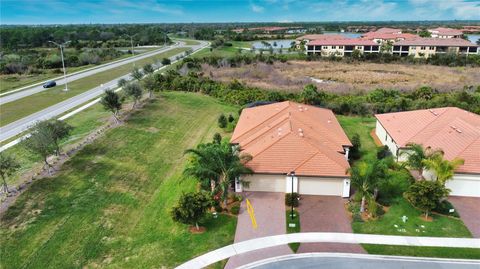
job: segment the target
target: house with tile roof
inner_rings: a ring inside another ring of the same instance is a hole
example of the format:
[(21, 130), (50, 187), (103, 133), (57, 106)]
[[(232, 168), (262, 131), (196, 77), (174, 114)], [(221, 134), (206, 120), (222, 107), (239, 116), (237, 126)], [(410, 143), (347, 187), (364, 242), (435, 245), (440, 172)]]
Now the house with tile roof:
[(243, 187), (238, 180), (235, 187), (238, 192), (245, 190), (250, 191), (281, 192), (288, 193), (292, 191), (310, 195), (329, 195), (349, 197), (350, 189), (348, 154), (351, 143), (331, 110), (308, 105), (287, 101), (243, 109), (231, 139), (231, 143), (239, 146), (243, 153), (249, 154), (253, 157), (246, 165), (254, 171), (253, 175), (245, 176), (242, 180), (250, 182)]
[(478, 54), (479, 46), (470, 42), (470, 41), (459, 38), (441, 39), (443, 38), (418, 38), (414, 39), (407, 39), (399, 41), (394, 43), (392, 52), (394, 55), (405, 56), (412, 56), (416, 58), (422, 57), (427, 58), (433, 55), (438, 54), (446, 54), (446, 53), (467, 55), (472, 54)]
[[(456, 158), (460, 158), (464, 160), (464, 164), (457, 169), (452, 180), (448, 181), (446, 185), (451, 191), (451, 195), (480, 197), (480, 115), (475, 114), (455, 107), (446, 107), (442, 108), (428, 109), (393, 113), (379, 114), (375, 115), (377, 120), (375, 133), (378, 139), (383, 145), (387, 145), (394, 156), (400, 161), (404, 161), (407, 155), (402, 153), (408, 150), (408, 143), (422, 144), (425, 148), (440, 149), (444, 152), (444, 158), (451, 160)], [(430, 177), (432, 174), (427, 171), (423, 176)]]
[(463, 34), (462, 30), (450, 28), (438, 27), (439, 28), (429, 29), (428, 30), (432, 38), (460, 38), (464, 35)]

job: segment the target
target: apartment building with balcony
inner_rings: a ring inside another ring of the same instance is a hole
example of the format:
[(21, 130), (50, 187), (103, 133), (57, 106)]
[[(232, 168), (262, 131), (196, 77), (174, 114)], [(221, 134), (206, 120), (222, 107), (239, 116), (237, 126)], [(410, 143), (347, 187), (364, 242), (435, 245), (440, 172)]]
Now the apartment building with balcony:
[(334, 39), (324, 38), (310, 41), (306, 45), (306, 55), (320, 55), (325, 57), (332, 56), (336, 56), (341, 57), (350, 55), (356, 50), (362, 54), (367, 53), (380, 53), (380, 45), (377, 43), (371, 40), (359, 38), (352, 38)]
[(463, 36), (463, 32), (462, 31), (457, 29), (449, 28), (437, 27), (439, 28), (429, 29), (428, 30), (432, 38), (440, 38), (445, 39), (456, 38), (460, 38)]
[(416, 58), (427, 58), (433, 55), (438, 54), (442, 54), (449, 53), (469, 55), (472, 54), (479, 54), (479, 46), (472, 43), (466, 40), (459, 38), (419, 38), (415, 39), (411, 39), (399, 41), (394, 43), (392, 50), (392, 54), (404, 57), (405, 56), (412, 56)]

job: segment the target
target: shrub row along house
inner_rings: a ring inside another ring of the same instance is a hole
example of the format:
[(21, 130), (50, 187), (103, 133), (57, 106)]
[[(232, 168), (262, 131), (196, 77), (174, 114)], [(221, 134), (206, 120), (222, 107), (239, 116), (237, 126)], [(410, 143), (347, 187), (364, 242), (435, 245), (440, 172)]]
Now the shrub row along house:
[[(480, 116), (476, 114), (454, 107), (444, 107), (446, 108), (429, 109), (401, 112), (381, 114), (376, 115), (377, 120), (375, 133), (378, 139), (382, 144), (387, 146), (398, 161), (404, 161), (408, 155), (409, 143), (422, 144), (424, 148), (439, 149), (444, 152), (444, 158), (448, 160), (459, 158), (464, 160), (464, 164), (459, 167), (455, 172), (454, 178), (446, 183), (446, 187), (451, 189), (451, 195), (480, 197)], [(431, 178), (432, 174), (427, 169), (423, 173), (424, 178)]]
[[(253, 175), (244, 175), (235, 182), (235, 191), (292, 192), (308, 195), (325, 195), (350, 197), (350, 176), (347, 171), (349, 167), (348, 158), (352, 145), (332, 111), (327, 109), (287, 101), (243, 109), (230, 142), (240, 147), (242, 152), (251, 155), (251, 159), (245, 164), (253, 171)], [(412, 142), (443, 151), (445, 159), (462, 158), (465, 163), (455, 171), (454, 178), (445, 185), (452, 190), (451, 195), (480, 197), (480, 116), (454, 107), (383, 114), (377, 116), (376, 134), (381, 142), (388, 147), (397, 161), (404, 161), (404, 155), (400, 153), (408, 151), (408, 144)], [(427, 171), (423, 174), (427, 179), (431, 177), (431, 172)]]
[(310, 55), (333, 56), (343, 57), (351, 55), (356, 51), (361, 54), (372, 53), (390, 53), (400, 56), (412, 56), (416, 58), (427, 58), (433, 55), (438, 54), (452, 53), (465, 55), (474, 54), (480, 54), (479, 46), (461, 38), (461, 31), (447, 28), (438, 28), (430, 30), (432, 38), (423, 38), (413, 34), (407, 33), (402, 33), (400, 29), (386, 28), (382, 28), (374, 32), (370, 32), (366, 33), (359, 38), (351, 38), (340, 35), (306, 35), (296, 39), (297, 48), (305, 47), (305, 54)]

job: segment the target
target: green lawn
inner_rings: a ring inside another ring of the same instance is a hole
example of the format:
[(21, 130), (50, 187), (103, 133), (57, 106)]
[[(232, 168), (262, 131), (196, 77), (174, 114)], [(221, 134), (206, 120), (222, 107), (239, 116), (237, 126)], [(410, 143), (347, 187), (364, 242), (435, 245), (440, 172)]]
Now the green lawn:
[(181, 193), (195, 190), (196, 183), (189, 179), (182, 180), (181, 174), (185, 159), (183, 151), (202, 141), (210, 140), (214, 132), (220, 131), (216, 126), (216, 119), (220, 113), (236, 112), (237, 108), (222, 104), (211, 98), (191, 93), (165, 93), (159, 98), (132, 115), (127, 123), (109, 131), (101, 138), (81, 151), (70, 161), (65, 164), (61, 172), (53, 178), (36, 181), (3, 216), (1, 223), (2, 268), (70, 268), (74, 267), (139, 268), (171, 268), (197, 255), (233, 242), (236, 219), (223, 215), (216, 219), (209, 219), (204, 223), (208, 232), (198, 235), (189, 234), (185, 225), (173, 223), (168, 212)]
[[(74, 82), (69, 83), (69, 92), (63, 92), (64, 85), (60, 85), (33, 95), (5, 104), (1, 106), (2, 115), (0, 119), (0, 127), (55, 104), (70, 98), (123, 75), (127, 74), (132, 71), (133, 65), (131, 64), (126, 64), (116, 68), (101, 72), (91, 76), (73, 81)], [(163, 53), (136, 61), (135, 62), (137, 66), (141, 67), (148, 63), (152, 63), (165, 57), (170, 57), (176, 54), (187, 50), (187, 48), (176, 48)]]
[(385, 255), (407, 256), (430, 257), (446, 258), (469, 259), (480, 259), (480, 249), (468, 248), (453, 248), (431, 247), (422, 247), (402, 246), (380, 245), (361, 244), (367, 252), (372, 254)]
[[(472, 237), (472, 235), (460, 219), (437, 215), (433, 215), (433, 221), (427, 221), (421, 216), (422, 212), (414, 208), (404, 198), (398, 198), (386, 213), (377, 220), (365, 222), (353, 222), (352, 227), (355, 233), (380, 234), (394, 235), (417, 236), (450, 237)], [(409, 218), (405, 224), (402, 220), (402, 216), (406, 215)]]
[[(291, 210), (287, 210), (286, 213), (286, 221), (287, 233), (298, 233), (301, 231), (300, 220), (299, 216), (298, 211), (294, 209), (294, 215), (293, 220), (291, 214)], [(300, 245), (300, 243), (290, 243), (289, 246), (292, 250), (295, 254), (296, 253)], [(289, 227), (290, 222), (295, 224), (295, 227)]]
[(356, 132), (360, 136), (361, 146), (361, 150), (362, 158), (371, 158), (375, 156), (376, 152), (376, 146), (373, 139), (369, 133), (375, 128), (376, 119), (372, 117), (347, 116), (341, 115), (337, 115), (337, 118), (342, 127), (350, 140)]

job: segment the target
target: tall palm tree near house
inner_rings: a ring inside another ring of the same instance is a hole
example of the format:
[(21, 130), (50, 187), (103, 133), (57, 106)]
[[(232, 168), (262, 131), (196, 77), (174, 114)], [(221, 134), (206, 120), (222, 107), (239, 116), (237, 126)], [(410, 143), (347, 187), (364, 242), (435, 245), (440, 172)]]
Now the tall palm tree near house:
[(464, 159), (456, 158), (450, 161), (443, 158), (443, 154), (436, 154), (427, 159), (423, 160), (424, 167), (434, 172), (434, 176), (439, 183), (443, 185), (450, 179), (453, 178), (455, 170), (460, 166), (464, 164)]
[(209, 188), (213, 195), (220, 195), (226, 208), (229, 189), (232, 183), (234, 183), (236, 178), (243, 174), (251, 174), (253, 171), (244, 164), (251, 159), (251, 155), (240, 154), (238, 148), (231, 145), (227, 142), (224, 142), (220, 144), (215, 143), (201, 144), (195, 149), (189, 149), (184, 152), (187, 154), (191, 154), (193, 158), (190, 165), (184, 170), (184, 175), (196, 177), (201, 183), (203, 188), (208, 190)]
[(383, 161), (377, 160), (373, 160), (375, 161), (367, 162), (363, 161), (350, 168), (349, 170), (351, 178), (351, 184), (355, 189), (357, 193), (361, 196), (361, 203), (360, 212), (365, 212), (365, 205), (367, 200), (375, 200), (377, 195), (377, 189), (379, 184), (385, 177), (386, 169), (387, 169), (386, 165)]
[(425, 149), (421, 144), (409, 143), (408, 145), (407, 143), (408, 151), (403, 152), (402, 155), (406, 155), (407, 156), (406, 163), (409, 168), (413, 170), (415, 170), (419, 172), (420, 176), (422, 176), (425, 165), (424, 164), (424, 160), (425, 160), (435, 155), (441, 154), (441, 150), (434, 150), (429, 147)]

